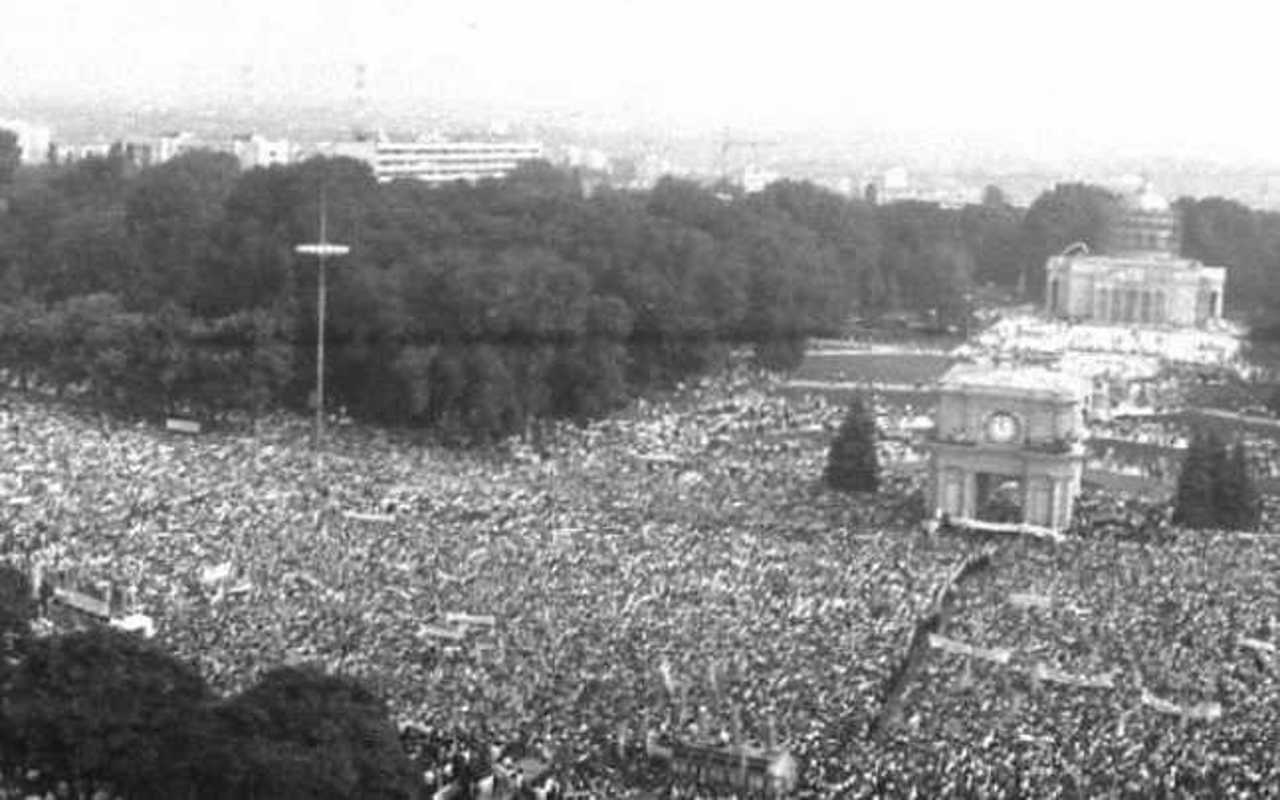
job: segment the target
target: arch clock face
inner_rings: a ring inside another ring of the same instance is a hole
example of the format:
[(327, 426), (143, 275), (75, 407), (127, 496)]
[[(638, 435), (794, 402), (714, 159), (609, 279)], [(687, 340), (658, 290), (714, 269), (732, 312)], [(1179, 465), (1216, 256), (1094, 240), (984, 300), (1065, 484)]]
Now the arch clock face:
[(1010, 413), (1001, 411), (992, 414), (987, 420), (987, 435), (989, 440), (999, 443), (1007, 443), (1015, 441), (1018, 437), (1020, 430), (1020, 424), (1017, 418)]

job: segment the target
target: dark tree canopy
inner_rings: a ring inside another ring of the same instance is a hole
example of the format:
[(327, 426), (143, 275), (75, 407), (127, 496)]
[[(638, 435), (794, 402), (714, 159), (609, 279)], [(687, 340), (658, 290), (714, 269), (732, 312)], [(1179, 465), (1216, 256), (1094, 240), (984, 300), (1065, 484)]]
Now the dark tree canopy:
[(193, 667), (178, 661), (147, 640), (106, 627), (83, 632), (31, 638), (15, 664), (0, 671), (0, 766), (0, 781), (6, 790), (20, 783), (25, 791), (44, 794), (64, 782), (84, 797), (100, 790), (125, 798), (204, 798), (261, 797), (284, 798), (416, 798), (418, 779), (402, 747), (385, 704), (356, 679), (331, 675), (312, 667), (274, 669), (243, 693), (224, 700), (213, 694)]
[(11, 673), (3, 691), (5, 710), (2, 732), (5, 762), (36, 770), (50, 788), (61, 780), (85, 782), (133, 797), (176, 796), (193, 783), (197, 755), (194, 744), (210, 694), (202, 678), (192, 667), (180, 662), (136, 636), (109, 629), (96, 629), (82, 633), (32, 639), (21, 662)]
[(1201, 200), (1181, 200), (1178, 205), (1183, 217), (1182, 246), (1184, 254), (1208, 264), (1227, 267), (1226, 300), (1228, 306), (1250, 316), (1269, 315), (1280, 300), (1280, 282), (1276, 267), (1280, 260), (1280, 214), (1254, 211), (1235, 201), (1218, 198), (1206, 198)]
[(1022, 225), (1022, 282), (1028, 297), (1040, 298), (1044, 285), (1044, 267), (1048, 257), (1077, 242), (1083, 242), (1094, 250), (1106, 250), (1118, 208), (1118, 198), (1105, 190), (1085, 183), (1057, 184), (1052, 191), (1042, 194), (1028, 210)]
[[(30, 578), (26, 572), (9, 563), (0, 563), (0, 637), (25, 637), (35, 616), (37, 604), (33, 596)], [(6, 647), (0, 641), (0, 658), (8, 653)]]
[(1229, 450), (1221, 438), (1213, 431), (1195, 431), (1183, 461), (1175, 497), (1174, 522), (1188, 527), (1252, 530), (1259, 524), (1261, 511), (1260, 497), (1252, 476), (1246, 449), (1240, 442)]
[(825, 483), (832, 488), (847, 491), (873, 492), (879, 489), (879, 465), (877, 451), (877, 434), (874, 416), (861, 397), (855, 397), (851, 402), (845, 417), (830, 447), (824, 477)]
[[(136, 170), (120, 155), (30, 169), (6, 191), (10, 211), (0, 218), (0, 363), (22, 382), (85, 392), (98, 402), (151, 415), (183, 412), (216, 417), (234, 409), (306, 408), (312, 390), (315, 338), (325, 336), (328, 398), (364, 421), (429, 428), (458, 441), (483, 442), (520, 432), (544, 417), (586, 418), (615, 408), (634, 394), (716, 368), (733, 347), (749, 345), (768, 368), (788, 369), (798, 364), (808, 337), (839, 334), (850, 316), (912, 310), (946, 327), (967, 322), (969, 293), (987, 283), (1039, 293), (1045, 259), (1077, 240), (1104, 247), (1115, 199), (1099, 187), (1068, 183), (1043, 194), (1024, 215), (991, 186), (982, 203), (957, 209), (919, 202), (872, 203), (845, 197), (803, 181), (778, 181), (757, 194), (722, 191), (668, 176), (647, 191), (583, 190), (580, 174), (541, 163), (525, 165), (503, 180), (433, 186), (405, 180), (379, 185), (365, 163), (338, 158), (239, 172), (234, 158), (195, 151), (154, 167)], [(1274, 257), (1280, 252), (1279, 220), (1218, 202), (1186, 206), (1189, 253), (1233, 268), (1229, 305), (1273, 307)], [(352, 249), (328, 265), (329, 303), (325, 329), (316, 331), (317, 263), (294, 254), (294, 245), (317, 238), (321, 201), (327, 208), (328, 236)]]
[(17, 134), (9, 129), (0, 128), (0, 187), (12, 182), (13, 177), (21, 163), (22, 155)]
[(341, 798), (357, 797), (390, 799), (415, 797), (418, 778), (401, 745), (385, 704), (356, 680), (327, 674), (315, 667), (282, 667), (267, 672), (254, 686), (227, 701), (216, 713), (223, 746), (211, 752), (211, 780), (221, 782), (221, 796)]

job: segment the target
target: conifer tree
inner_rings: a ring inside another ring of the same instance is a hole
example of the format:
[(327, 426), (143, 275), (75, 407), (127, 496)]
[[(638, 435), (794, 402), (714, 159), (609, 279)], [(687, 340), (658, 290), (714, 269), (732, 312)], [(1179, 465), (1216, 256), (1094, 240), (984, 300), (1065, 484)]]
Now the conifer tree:
[(1215, 513), (1219, 526), (1236, 530), (1250, 530), (1256, 528), (1260, 519), (1260, 497), (1250, 473), (1246, 448), (1238, 441), (1225, 461), (1223, 469), (1215, 475), (1218, 480), (1215, 496)]
[(1208, 436), (1198, 429), (1193, 434), (1184, 458), (1177, 486), (1173, 522), (1187, 527), (1198, 528), (1213, 527), (1215, 512), (1214, 493), (1214, 476), (1211, 470), (1213, 444)]
[(875, 492), (879, 487), (879, 466), (876, 448), (876, 428), (874, 419), (861, 397), (854, 397), (837, 434), (830, 447), (824, 479), (829, 487), (846, 491)]

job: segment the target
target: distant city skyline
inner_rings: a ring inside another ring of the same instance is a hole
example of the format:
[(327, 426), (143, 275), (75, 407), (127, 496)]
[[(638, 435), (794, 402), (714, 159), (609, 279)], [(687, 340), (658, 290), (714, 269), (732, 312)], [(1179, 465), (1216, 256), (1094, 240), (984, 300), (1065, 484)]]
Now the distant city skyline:
[(313, 0), (304, 3), (224, 0), (187, 6), (152, 0), (131, 0), (125, 13), (108, 3), (48, 0), (7, 8), (0, 34), (0, 104), (12, 108), (35, 98), (186, 105), (330, 103), (345, 110), (355, 102), (357, 64), (365, 64), (368, 105), (391, 113), (409, 107), (486, 108), (497, 118), (550, 110), (590, 122), (710, 130), (726, 126), (746, 130), (901, 133), (959, 149), (1012, 147), (1029, 158), (1052, 160), (1089, 152), (1280, 162), (1280, 117), (1271, 98), (1273, 11), (1233, 2), (1183, 7), (1165, 2), (1080, 2), (1064, 7), (1006, 1), (858, 3), (842, 2), (735, 3), (718, 0), (549, 0), (545, 2), (420, 2), (416, 0)]

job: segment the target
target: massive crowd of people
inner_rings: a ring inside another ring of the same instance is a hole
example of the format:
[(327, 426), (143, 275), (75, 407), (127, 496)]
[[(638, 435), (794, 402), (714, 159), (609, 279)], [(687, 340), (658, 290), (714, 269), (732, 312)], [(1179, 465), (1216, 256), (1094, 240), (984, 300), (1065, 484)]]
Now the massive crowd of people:
[[(0, 509), (9, 557), (86, 584), (111, 579), (132, 608), (156, 618), (158, 639), (227, 691), (243, 687), (265, 668), (293, 661), (319, 661), (363, 678), (388, 698), (400, 721), (420, 732), (412, 749), (431, 781), (509, 756), (545, 763), (564, 789), (611, 799), (664, 781), (642, 758), (646, 733), (711, 741), (775, 739), (798, 757), (804, 796), (1039, 796), (1192, 791), (1214, 796), (1258, 796), (1280, 784), (1280, 667), (1273, 652), (1241, 646), (1240, 638), (1280, 644), (1280, 540), (1183, 531), (1143, 545), (1103, 536), (1058, 544), (1003, 542), (987, 575), (970, 583), (945, 633), (958, 640), (1015, 651), (1006, 666), (935, 651), (906, 695), (900, 719), (871, 737), (885, 681), (943, 579), (982, 544), (959, 534), (925, 534), (913, 523), (919, 470), (895, 475), (877, 498), (841, 496), (819, 486), (826, 444), (843, 410), (820, 399), (784, 399), (768, 377), (737, 371), (584, 427), (558, 427), (535, 447), (516, 442), (493, 452), (461, 454), (353, 425), (332, 430), (321, 462), (307, 446), (307, 423), (281, 416), (248, 431), (216, 431), (194, 437), (105, 421), (21, 398), (8, 398), (0, 422)], [(1065, 686), (1035, 679), (1035, 661), (1072, 673), (1116, 675), (1111, 689)], [(454, 642), (437, 635), (448, 612), (494, 616), (497, 625)], [(1220, 702), (1221, 718), (1197, 721), (1142, 702), (1143, 690), (1170, 703)], [(1043, 595), (1049, 606), (1029, 609), (1009, 604), (1013, 592)]]

